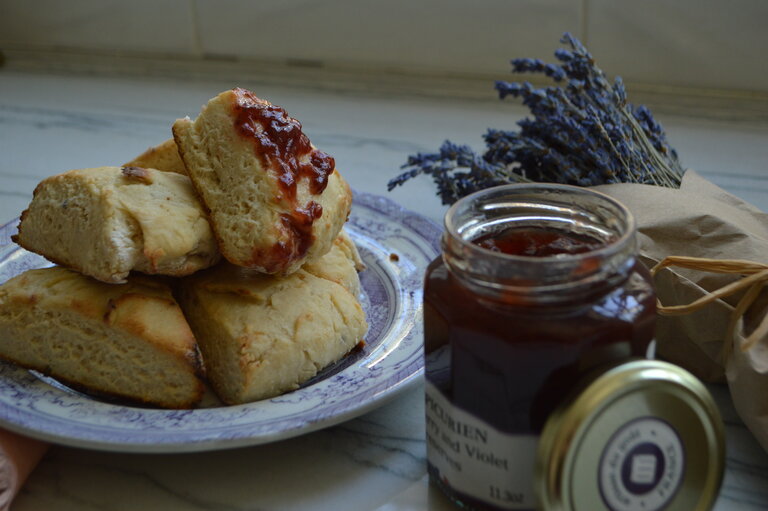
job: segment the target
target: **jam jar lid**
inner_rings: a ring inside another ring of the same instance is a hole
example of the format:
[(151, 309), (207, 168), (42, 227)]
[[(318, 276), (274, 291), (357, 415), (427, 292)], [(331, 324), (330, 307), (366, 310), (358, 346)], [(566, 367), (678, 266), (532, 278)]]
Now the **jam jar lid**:
[(656, 360), (634, 360), (613, 367), (590, 381), (571, 399), (567, 399), (549, 416), (542, 433), (537, 459), (536, 488), (541, 508), (548, 511), (709, 510), (716, 499), (723, 474), (724, 456), (724, 427), (717, 408), (705, 386), (692, 375), (678, 366)]

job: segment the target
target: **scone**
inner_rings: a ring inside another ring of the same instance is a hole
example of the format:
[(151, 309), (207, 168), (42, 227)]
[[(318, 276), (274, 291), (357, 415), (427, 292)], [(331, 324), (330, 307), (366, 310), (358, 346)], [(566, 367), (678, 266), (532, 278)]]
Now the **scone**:
[[(367, 325), (364, 313), (355, 295), (342, 284), (301, 269), (287, 276), (277, 277), (263, 274), (226, 263), (183, 279), (177, 297), (188, 319), (202, 351), (208, 379), (216, 394), (227, 404), (238, 404), (272, 397), (297, 388), (325, 367), (340, 359), (363, 340)], [(359, 287), (354, 266), (348, 258), (339, 255), (340, 248), (336, 247), (314, 264), (319, 265), (343, 262), (340, 272), (349, 273), (342, 281), (355, 289)]]
[(26, 249), (35, 252), (60, 265), (70, 267), (104, 282), (123, 283), (131, 270), (152, 274), (183, 276), (215, 264), (220, 258), (215, 240), (204, 211), (187, 176), (136, 167), (102, 167), (74, 170), (47, 178), (38, 185), (28, 209), (22, 213), (18, 234), (13, 240)]
[(117, 285), (105, 284), (60, 266), (28, 271), (0, 285), (0, 357), (25, 367), (40, 371), (74, 387), (167, 408), (189, 408), (198, 403), (203, 395), (202, 364), (194, 337), (168, 286), (145, 276), (132, 276), (126, 284)]
[(298, 121), (288, 116), (284, 109), (258, 98), (245, 89), (234, 89), (222, 93), (208, 102), (194, 122), (188, 118), (177, 120), (173, 126), (174, 137), (188, 173), (206, 207), (223, 256), (233, 264), (272, 274), (288, 274), (297, 270), (306, 261), (327, 253), (349, 215), (352, 191), (336, 169), (334, 159), (311, 145)]
[(129, 166), (155, 169), (167, 172), (172, 172), (184, 175), (187, 174), (184, 164), (179, 155), (177, 146), (173, 138), (171, 138), (156, 146), (152, 147), (128, 163), (123, 166)]
[(338, 283), (344, 287), (355, 296), (360, 294), (360, 281), (358, 275), (365, 267), (357, 248), (345, 229), (342, 229), (329, 252), (323, 256), (307, 262), (301, 269), (318, 277)]

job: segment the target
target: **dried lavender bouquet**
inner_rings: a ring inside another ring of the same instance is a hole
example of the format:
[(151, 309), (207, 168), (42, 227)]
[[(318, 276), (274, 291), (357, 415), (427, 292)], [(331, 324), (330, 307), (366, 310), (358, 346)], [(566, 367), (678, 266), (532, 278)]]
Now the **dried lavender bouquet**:
[(409, 169), (388, 183), (389, 191), (421, 173), (432, 176), (443, 204), (450, 204), (469, 193), (495, 185), (522, 182), (549, 182), (585, 186), (624, 182), (650, 184), (676, 188), (680, 186), (683, 171), (676, 152), (668, 143), (662, 126), (656, 122), (648, 108), (628, 103), (625, 88), (619, 76), (611, 85), (586, 48), (572, 34), (566, 33), (560, 41), (571, 48), (560, 48), (554, 52), (559, 64), (549, 64), (539, 59), (522, 58), (511, 60), (514, 73), (542, 73), (560, 85), (536, 88), (529, 83), (496, 82), (495, 87), (501, 99), (510, 96), (521, 99), (534, 117), (518, 121), (519, 131), (490, 129), (483, 137), (487, 147), (483, 155), (478, 155), (468, 146), (445, 141), (437, 153), (421, 153), (409, 157), (403, 168)]

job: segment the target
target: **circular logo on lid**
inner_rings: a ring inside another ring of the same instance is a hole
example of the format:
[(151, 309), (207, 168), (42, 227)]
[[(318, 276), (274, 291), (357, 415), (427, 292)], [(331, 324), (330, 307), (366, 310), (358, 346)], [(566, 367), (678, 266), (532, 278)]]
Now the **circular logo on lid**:
[(685, 455), (681, 439), (675, 430), (666, 422), (654, 417), (642, 417), (626, 423), (615, 432), (604, 449), (600, 461), (598, 478), (601, 497), (608, 508), (612, 511), (654, 511), (662, 509), (671, 501), (680, 486), (685, 470)]

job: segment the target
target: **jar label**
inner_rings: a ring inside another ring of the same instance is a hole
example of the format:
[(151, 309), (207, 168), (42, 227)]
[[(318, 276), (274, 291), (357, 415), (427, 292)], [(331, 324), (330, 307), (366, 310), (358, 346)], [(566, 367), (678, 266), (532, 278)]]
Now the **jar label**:
[(603, 451), (599, 467), (599, 489), (604, 502), (611, 511), (654, 511), (664, 509), (676, 493), (683, 478), (685, 466), (685, 459), (682, 441), (676, 431), (666, 422), (654, 417), (643, 417), (632, 421), (621, 427), (611, 438)]
[(514, 435), (502, 432), (467, 412), (454, 406), (434, 384), (426, 380), (426, 429), (428, 462), (439, 472), (439, 477), (444, 484), (459, 492), (503, 509), (518, 510), (535, 508), (537, 502), (534, 492), (534, 471), (538, 445), (538, 435)]

